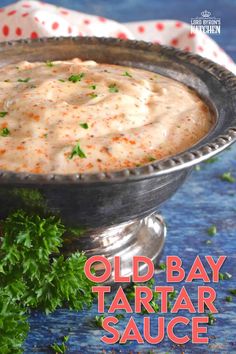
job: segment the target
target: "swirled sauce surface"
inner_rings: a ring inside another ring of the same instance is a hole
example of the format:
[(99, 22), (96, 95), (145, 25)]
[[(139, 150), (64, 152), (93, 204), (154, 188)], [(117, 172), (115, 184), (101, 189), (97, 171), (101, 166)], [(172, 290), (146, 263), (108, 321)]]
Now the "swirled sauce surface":
[(206, 135), (212, 126), (214, 119), (207, 106), (194, 92), (181, 83), (157, 74), (143, 70), (113, 65), (101, 64), (91, 61), (84, 62), (78, 59), (43, 63), (20, 62), (19, 64), (6, 66), (0, 69), (0, 169), (20, 172), (43, 173), (56, 173), (63, 174), (119, 170), (145, 164), (180, 152), (190, 147)]

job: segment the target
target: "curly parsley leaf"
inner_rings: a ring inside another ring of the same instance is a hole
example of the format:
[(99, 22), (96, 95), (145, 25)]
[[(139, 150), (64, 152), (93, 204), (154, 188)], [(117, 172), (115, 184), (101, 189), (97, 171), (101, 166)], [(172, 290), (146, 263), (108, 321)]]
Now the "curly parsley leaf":
[(1, 353), (8, 354), (19, 354), (23, 353), (22, 344), (26, 338), (29, 329), (29, 325), (27, 321), (27, 317), (23, 309), (16, 302), (13, 298), (9, 296), (7, 289), (0, 288), (0, 293), (0, 343)]

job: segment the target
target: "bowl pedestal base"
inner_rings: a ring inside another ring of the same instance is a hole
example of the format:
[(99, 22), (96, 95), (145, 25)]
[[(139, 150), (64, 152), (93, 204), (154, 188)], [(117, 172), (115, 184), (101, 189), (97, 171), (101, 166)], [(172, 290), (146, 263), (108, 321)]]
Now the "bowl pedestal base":
[[(63, 248), (63, 253), (66, 254), (77, 251), (84, 251), (88, 257), (99, 255), (105, 256), (110, 262), (113, 265), (114, 256), (120, 256), (121, 262), (120, 274), (123, 276), (131, 276), (133, 272), (132, 265), (134, 256), (145, 256), (151, 259), (154, 263), (158, 262), (161, 256), (164, 245), (166, 234), (166, 227), (162, 218), (159, 214), (154, 213), (144, 218), (132, 220), (121, 224), (108, 227), (89, 230), (81, 236), (68, 239), (67, 246)], [(104, 270), (102, 264), (95, 264), (95, 268), (97, 275), (102, 274)], [(145, 273), (146, 265), (141, 263), (139, 273), (140, 274)], [(114, 269), (110, 278), (107, 283), (114, 283)]]

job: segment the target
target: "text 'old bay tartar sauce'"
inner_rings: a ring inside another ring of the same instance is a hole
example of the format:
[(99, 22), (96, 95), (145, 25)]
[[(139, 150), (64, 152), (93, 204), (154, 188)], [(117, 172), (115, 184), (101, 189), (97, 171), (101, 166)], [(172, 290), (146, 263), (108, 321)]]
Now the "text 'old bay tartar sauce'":
[(120, 66), (97, 63), (93, 61), (84, 62), (78, 59), (66, 61), (35, 63), (24, 62), (0, 68), (0, 169), (20, 172), (43, 173), (57, 173), (61, 174), (108, 171), (113, 171), (141, 165), (181, 152), (193, 145), (208, 133), (214, 122), (214, 118), (205, 103), (190, 89), (176, 81), (148, 71)]

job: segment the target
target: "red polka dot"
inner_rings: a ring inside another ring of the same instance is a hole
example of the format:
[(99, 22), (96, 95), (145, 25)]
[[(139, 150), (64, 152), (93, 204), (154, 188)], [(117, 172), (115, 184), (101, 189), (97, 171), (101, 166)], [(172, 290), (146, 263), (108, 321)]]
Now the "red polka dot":
[(9, 35), (9, 31), (10, 31), (8, 26), (6, 25), (5, 24), (2, 28), (2, 32), (4, 36), (8, 36)]
[(30, 8), (32, 6), (29, 4), (23, 4), (22, 7), (25, 8)]
[(156, 23), (156, 29), (160, 31), (162, 31), (164, 28), (164, 24), (162, 23)]
[(188, 46), (187, 45), (184, 49), (184, 51), (190, 52), (188, 51), (190, 51), (190, 47)]
[(117, 35), (117, 38), (123, 39), (127, 39), (127, 35), (123, 32), (119, 32)]
[(99, 18), (98, 16), (99, 21), (102, 22), (106, 22), (106, 18), (100, 16)]
[(152, 42), (154, 43), (152, 44), (160, 44), (160, 42), (156, 40)]
[(68, 29), (68, 33), (71, 34), (72, 33), (72, 29), (69, 25)]
[(34, 39), (38, 38), (38, 36), (37, 32), (32, 32), (30, 36), (33, 40)]
[(90, 20), (89, 19), (86, 19), (83, 21), (85, 25), (86, 23), (87, 25), (90, 24)]
[(17, 27), (15, 32), (17, 36), (21, 36), (22, 34), (22, 29), (19, 27)]
[(178, 21), (175, 23), (175, 27), (178, 28), (179, 28), (183, 26), (183, 23)]
[(13, 10), (7, 13), (8, 16), (14, 15), (17, 11), (15, 10)]
[(30, 14), (28, 13), (24, 13), (23, 12), (22, 17), (26, 17)]
[(145, 27), (143, 26), (138, 26), (138, 30), (141, 34), (142, 33), (145, 31)]
[(64, 10), (61, 10), (60, 13), (64, 15), (68, 15), (68, 11)]
[(193, 38), (197, 35), (193, 32), (189, 32), (188, 35), (189, 38)]
[(204, 50), (202, 46), (198, 46), (197, 49), (198, 51), (202, 52)]
[(57, 30), (59, 27), (59, 23), (58, 22), (54, 22), (52, 25), (52, 29), (55, 30)]
[(39, 22), (39, 19), (36, 17), (34, 17), (35, 21), (38, 22)]
[(177, 38), (173, 38), (170, 43), (172, 44), (170, 45), (177, 46), (179, 42)]

